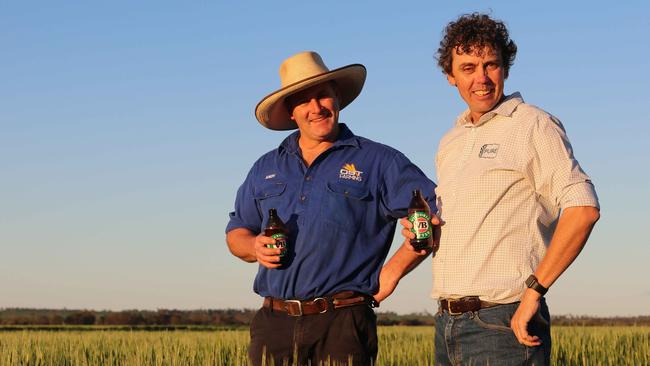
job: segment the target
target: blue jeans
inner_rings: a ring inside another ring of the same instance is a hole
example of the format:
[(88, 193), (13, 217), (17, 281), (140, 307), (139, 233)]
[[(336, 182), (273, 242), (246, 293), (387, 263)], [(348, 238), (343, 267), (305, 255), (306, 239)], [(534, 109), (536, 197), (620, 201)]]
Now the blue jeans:
[(546, 302), (542, 299), (538, 313), (531, 320), (528, 326), (529, 334), (539, 336), (543, 344), (535, 347), (528, 347), (519, 343), (510, 327), (510, 321), (520, 303), (501, 305), (453, 316), (446, 311), (439, 311), (435, 316), (435, 365), (550, 365), (551, 338), (550, 333), (550, 316)]

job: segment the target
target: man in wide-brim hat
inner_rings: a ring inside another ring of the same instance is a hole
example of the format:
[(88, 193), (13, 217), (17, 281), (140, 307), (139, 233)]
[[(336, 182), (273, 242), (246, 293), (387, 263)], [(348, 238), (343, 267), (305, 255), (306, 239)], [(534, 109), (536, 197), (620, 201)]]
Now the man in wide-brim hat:
[[(350, 104), (361, 92), (367, 72), (363, 65), (353, 64), (330, 71), (316, 52), (303, 52), (286, 59), (280, 67), (281, 88), (262, 99), (255, 109), (256, 118), (264, 126), (273, 130), (299, 129), (287, 137), (279, 146), (256, 161), (237, 193), (234, 210), (226, 229), (228, 246), (233, 254), (245, 261), (260, 263), (253, 290), (265, 299), (251, 325), (250, 359), (255, 366), (271, 359), (277, 364), (296, 359), (299, 364), (333, 362), (367, 365), (374, 363), (377, 353), (376, 317), (372, 308), (393, 292), (399, 280), (410, 268), (404, 263), (420, 262), (427, 251), (417, 253), (405, 243), (382, 269), (392, 241), (397, 219), (406, 216), (412, 190), (420, 189), (433, 208), (435, 185), (399, 151), (356, 135), (344, 124), (338, 122), (340, 110)], [(265, 233), (271, 208), (288, 228), (288, 235)]]

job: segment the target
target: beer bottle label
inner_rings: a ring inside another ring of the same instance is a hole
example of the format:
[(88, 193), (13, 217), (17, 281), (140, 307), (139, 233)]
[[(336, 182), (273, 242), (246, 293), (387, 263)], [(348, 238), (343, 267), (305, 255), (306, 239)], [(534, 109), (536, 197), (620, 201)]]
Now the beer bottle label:
[(283, 249), (279, 255), (281, 258), (285, 255), (287, 243), (287, 238), (285, 234), (283, 233), (276, 233), (271, 235), (271, 238), (276, 239), (275, 244), (267, 244), (266, 246), (269, 248), (276, 248)]
[(417, 211), (412, 213), (408, 216), (408, 220), (412, 223), (413, 227), (412, 226), (411, 230), (415, 235), (417, 240), (426, 239), (431, 237), (431, 229), (430, 224), (431, 216), (421, 211)]

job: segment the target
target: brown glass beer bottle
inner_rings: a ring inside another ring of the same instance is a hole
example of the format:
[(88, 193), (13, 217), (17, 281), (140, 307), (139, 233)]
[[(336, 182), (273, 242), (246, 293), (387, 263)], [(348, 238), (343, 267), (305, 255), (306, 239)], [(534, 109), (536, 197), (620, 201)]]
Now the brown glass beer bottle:
[(410, 240), (410, 244), (414, 247), (415, 250), (431, 249), (433, 246), (433, 239), (431, 223), (431, 214), (429, 206), (422, 196), (420, 190), (414, 190), (408, 209), (408, 219), (412, 224), (411, 232), (415, 233), (415, 238)]
[(267, 244), (266, 246), (269, 248), (277, 248), (281, 249), (281, 253), (279, 255), (281, 259), (285, 256), (287, 247), (288, 231), (285, 225), (282, 220), (278, 217), (277, 212), (275, 208), (271, 208), (269, 211), (269, 218), (267, 224), (264, 231), (264, 235), (275, 239), (275, 244)]

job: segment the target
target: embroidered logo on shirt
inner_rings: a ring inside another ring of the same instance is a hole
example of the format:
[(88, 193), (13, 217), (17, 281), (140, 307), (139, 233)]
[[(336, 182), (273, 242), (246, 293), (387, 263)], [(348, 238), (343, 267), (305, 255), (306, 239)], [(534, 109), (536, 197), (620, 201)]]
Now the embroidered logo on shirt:
[(354, 164), (348, 163), (343, 166), (340, 170), (339, 178), (341, 179), (345, 179), (358, 181), (362, 181), (361, 175), (364, 172), (356, 170), (356, 168)]
[(270, 174), (266, 176), (265, 177), (264, 179), (266, 180), (274, 178), (277, 175), (274, 173), (272, 174)]
[(480, 158), (485, 158), (492, 159), (496, 157), (498, 152), (499, 146), (501, 145), (497, 144), (486, 144), (481, 147), (479, 155)]

